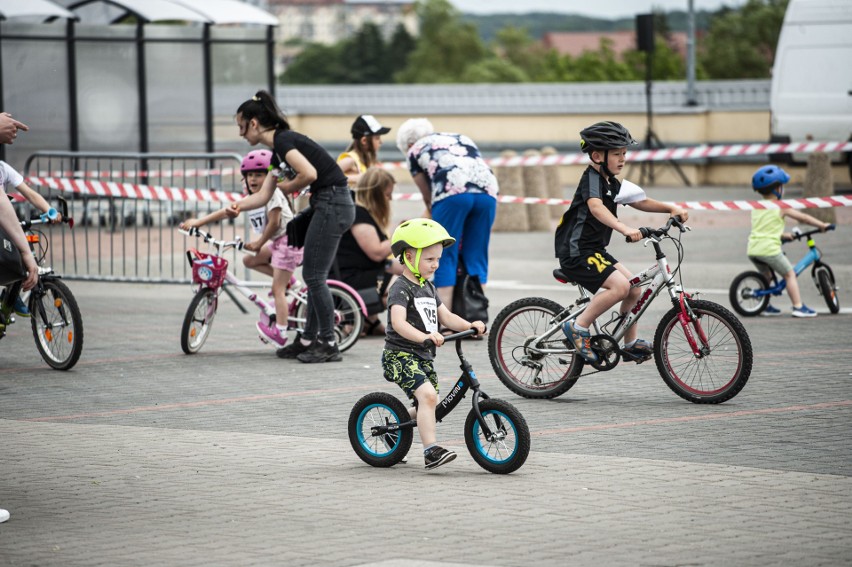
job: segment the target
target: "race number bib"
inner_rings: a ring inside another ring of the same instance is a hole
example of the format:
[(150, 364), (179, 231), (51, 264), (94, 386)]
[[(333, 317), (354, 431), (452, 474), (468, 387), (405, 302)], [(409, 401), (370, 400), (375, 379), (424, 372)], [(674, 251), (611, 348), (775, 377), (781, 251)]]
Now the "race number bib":
[(427, 333), (437, 332), (438, 328), (437, 305), (434, 298), (428, 298), (422, 297), (420, 298), (414, 298), (414, 305), (422, 320)]
[(257, 209), (254, 209), (247, 214), (249, 222), (254, 233), (258, 234), (262, 234), (267, 221), (266, 209), (262, 207)]

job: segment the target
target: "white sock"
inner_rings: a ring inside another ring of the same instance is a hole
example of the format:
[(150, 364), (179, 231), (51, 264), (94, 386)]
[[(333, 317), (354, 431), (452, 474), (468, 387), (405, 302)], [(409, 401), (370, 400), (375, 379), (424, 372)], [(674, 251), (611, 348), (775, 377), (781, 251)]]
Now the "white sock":
[(573, 323), (572, 323), (574, 327), (577, 331), (586, 332), (589, 330), (587, 327), (582, 327), (575, 322)]
[(300, 343), (304, 346), (309, 346), (311, 345), (313, 341), (304, 338), (300, 338)]
[(437, 443), (434, 443), (424, 447), (423, 451), (425, 455), (429, 450), (437, 445)]
[(286, 334), (287, 328), (288, 327), (284, 326), (276, 324), (276, 328), (277, 328), (279, 332), (282, 336)]

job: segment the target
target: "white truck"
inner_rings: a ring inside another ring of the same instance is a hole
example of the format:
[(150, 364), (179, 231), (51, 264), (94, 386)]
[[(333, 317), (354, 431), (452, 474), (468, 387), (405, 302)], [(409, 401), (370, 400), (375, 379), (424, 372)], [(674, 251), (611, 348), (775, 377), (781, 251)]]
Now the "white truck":
[[(778, 41), (773, 69), (770, 101), (771, 121), (771, 142), (796, 142), (811, 141), (832, 142), (852, 140), (852, 0), (790, 0)], [(852, 176), (852, 152), (838, 158), (848, 162)]]

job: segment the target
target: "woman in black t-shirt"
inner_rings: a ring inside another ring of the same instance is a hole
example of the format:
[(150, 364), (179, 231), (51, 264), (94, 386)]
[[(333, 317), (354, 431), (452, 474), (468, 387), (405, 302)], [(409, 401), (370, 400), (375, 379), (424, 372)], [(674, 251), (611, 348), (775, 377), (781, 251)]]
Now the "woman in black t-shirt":
[(333, 276), (348, 284), (359, 291), (367, 304), (369, 314), (365, 331), (366, 335), (384, 335), (384, 329), (379, 318), (386, 308), (387, 289), (392, 275), (401, 273), (401, 264), (389, 261), (391, 248), (388, 236), (391, 218), (391, 203), (395, 180), (389, 172), (380, 168), (370, 168), (361, 177), (355, 190), (356, 213), (352, 227), (342, 236), (338, 249)]
[(335, 339), (333, 299), (327, 284), (327, 276), (332, 265), (341, 236), (351, 225), (355, 215), (355, 209), (345, 175), (330, 155), (318, 144), (306, 136), (291, 130), (287, 120), (270, 94), (259, 90), (256, 95), (242, 104), (237, 110), (236, 117), (240, 135), (252, 146), (262, 144), (271, 148), (273, 152), (272, 169), (258, 192), (231, 205), (231, 216), (237, 216), (240, 210), (262, 207), (270, 198), (277, 187), (286, 194), (295, 194), (310, 186), (310, 203), (313, 213), (305, 238), (302, 276), (309, 289), (306, 325), (300, 337), (292, 343), (278, 350), (277, 355), (282, 358), (295, 358), (304, 363), (342, 361)]

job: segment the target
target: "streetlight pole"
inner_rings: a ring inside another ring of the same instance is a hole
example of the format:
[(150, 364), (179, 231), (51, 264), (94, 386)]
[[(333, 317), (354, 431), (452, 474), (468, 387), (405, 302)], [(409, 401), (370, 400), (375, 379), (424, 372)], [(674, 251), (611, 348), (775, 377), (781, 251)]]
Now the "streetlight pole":
[(687, 97), (686, 106), (694, 106), (698, 105), (695, 94), (696, 66), (696, 48), (695, 23), (694, 0), (688, 0), (688, 20), (687, 43)]

